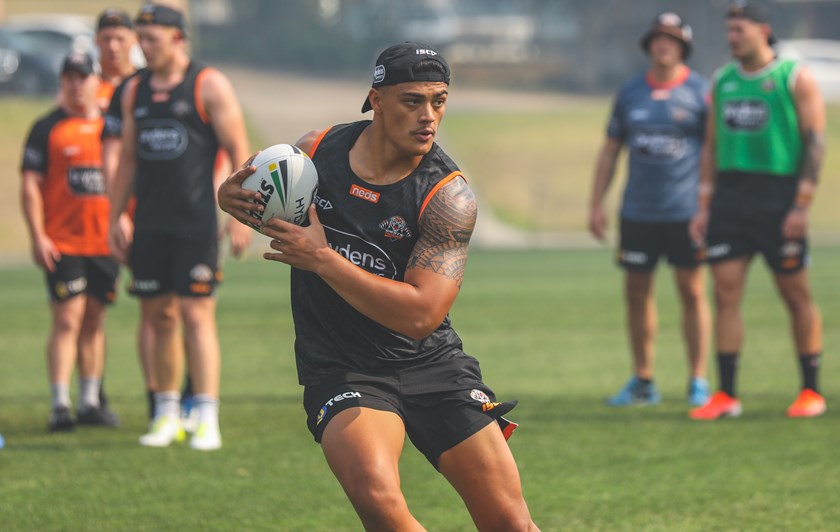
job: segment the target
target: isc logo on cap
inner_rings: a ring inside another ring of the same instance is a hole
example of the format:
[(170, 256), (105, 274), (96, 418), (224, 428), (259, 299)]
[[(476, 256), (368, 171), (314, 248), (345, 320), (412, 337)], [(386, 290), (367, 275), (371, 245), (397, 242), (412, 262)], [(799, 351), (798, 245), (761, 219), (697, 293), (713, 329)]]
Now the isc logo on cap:
[(436, 54), (438, 53), (433, 50), (427, 49), (416, 49), (416, 54), (419, 55), (433, 55), (431, 56), (438, 55)]

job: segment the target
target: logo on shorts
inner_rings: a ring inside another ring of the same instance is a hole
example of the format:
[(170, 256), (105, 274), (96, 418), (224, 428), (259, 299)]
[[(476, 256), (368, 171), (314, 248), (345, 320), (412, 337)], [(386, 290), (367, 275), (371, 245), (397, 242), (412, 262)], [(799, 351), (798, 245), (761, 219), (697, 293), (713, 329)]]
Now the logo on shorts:
[(55, 284), (55, 292), (58, 297), (63, 300), (81, 293), (87, 288), (87, 281), (85, 277), (80, 277), (66, 282), (60, 281)]
[(201, 283), (206, 283), (210, 282), (213, 278), (213, 272), (211, 268), (207, 265), (203, 263), (199, 263), (193, 267), (190, 271), (190, 275), (191, 279)]
[(482, 391), (477, 389), (473, 389), (470, 393), (471, 398), (482, 403), (490, 403), (489, 397)]
[(649, 257), (644, 253), (639, 251), (623, 250), (620, 255), (620, 261), (625, 264), (636, 265), (641, 265), (646, 263)]
[(724, 256), (728, 254), (731, 250), (731, 245), (727, 243), (720, 243), (722, 244), (717, 244), (710, 247), (707, 250), (706, 256), (709, 258), (716, 258)]
[(482, 405), (482, 411), (485, 412), (492, 410), (502, 404), (499, 402), (488, 402), (483, 404)]
[(139, 293), (148, 293), (156, 291), (160, 288), (160, 284), (157, 280), (151, 279), (146, 280), (142, 279), (133, 279), (131, 286), (132, 291)]
[(780, 255), (783, 257), (792, 257), (800, 255), (803, 251), (803, 247), (800, 243), (796, 242), (787, 242), (781, 246), (780, 251)]
[(342, 401), (346, 399), (359, 398), (363, 397), (360, 392), (349, 391), (337, 395), (326, 402), (321, 408), (317, 417), (316, 421), (316, 425), (320, 424), (323, 420), (328, 410), (328, 407), (333, 406), (333, 404)]

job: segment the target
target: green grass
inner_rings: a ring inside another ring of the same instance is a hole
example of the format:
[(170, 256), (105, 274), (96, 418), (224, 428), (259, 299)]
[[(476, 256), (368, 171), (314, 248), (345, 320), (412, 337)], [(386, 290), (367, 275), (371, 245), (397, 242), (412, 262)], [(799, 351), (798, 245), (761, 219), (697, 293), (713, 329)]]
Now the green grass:
[[(669, 271), (658, 274), (661, 332), (658, 341), (658, 381), (665, 400), (656, 408), (609, 410), (601, 401), (624, 382), (629, 370), (620, 293), (621, 278), (608, 251), (476, 252), (471, 257), (463, 290), (451, 314), (469, 352), (481, 359), (485, 379), (503, 399), (518, 398), (521, 404), (510, 416), (522, 425), (511, 441), (533, 517), (544, 530), (828, 530), (840, 523), (840, 465), (837, 452), (840, 367), (834, 360), (840, 337), (839, 249), (819, 247), (814, 251), (813, 286), (824, 315), (827, 351), (822, 376), (830, 412), (817, 420), (787, 420), (783, 415), (799, 384), (785, 314), (762, 264), (754, 264), (745, 303), (747, 341), (739, 381), (745, 412), (741, 419), (707, 423), (689, 422), (684, 402), (685, 366), (678, 330), (679, 316)], [(71, 434), (48, 434), (45, 429), (49, 400), (43, 352), (48, 320), (41, 276), (33, 267), (6, 267), (0, 270), (0, 339), (0, 428), (7, 446), (0, 453), (0, 521), (2, 530), (359, 530), (358, 520), (306, 429), (294, 370), (287, 268), (253, 258), (242, 262), (229, 261), (219, 303), (219, 323), (223, 354), (222, 424), (225, 448), (205, 455), (181, 445), (161, 450), (141, 448), (135, 440), (145, 429), (145, 403), (134, 346), (137, 304), (124, 296), (110, 313), (107, 388), (125, 426), (117, 430), (80, 429)], [(471, 530), (471, 522), (457, 495), (408, 443), (400, 469), (409, 506), (427, 529), (441, 531)]]

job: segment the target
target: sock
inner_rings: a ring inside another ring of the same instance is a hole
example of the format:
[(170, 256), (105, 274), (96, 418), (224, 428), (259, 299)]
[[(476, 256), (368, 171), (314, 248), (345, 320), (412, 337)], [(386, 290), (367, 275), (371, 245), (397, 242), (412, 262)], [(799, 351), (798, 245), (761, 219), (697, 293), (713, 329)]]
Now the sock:
[(194, 394), (193, 390), (193, 386), (191, 378), (188, 373), (185, 379), (184, 384), (182, 390), (182, 397), (192, 397)]
[(738, 364), (738, 352), (733, 352), (729, 353), (719, 352), (717, 356), (720, 381), (720, 389), (732, 397), (736, 397), (735, 388), (735, 376)]
[(96, 408), (100, 407), (99, 396), (101, 380), (95, 377), (87, 378), (83, 377), (79, 379), (79, 408), (82, 410), (86, 410), (92, 408)]
[(154, 419), (155, 415), (155, 392), (152, 390), (147, 390), (146, 394), (147, 396), (147, 403), (148, 415), (150, 420)]
[(53, 383), (51, 384), (52, 406), (53, 410), (59, 407), (65, 407), (69, 408), (71, 405), (69, 390), (69, 385)]
[(180, 412), (180, 393), (177, 391), (168, 391), (164, 392), (158, 392), (154, 394), (155, 404), (155, 417), (171, 416), (178, 417)]
[(105, 391), (104, 384), (104, 375), (100, 378), (99, 395), (99, 404), (102, 408), (106, 407), (108, 402)]
[(194, 408), (196, 408), (198, 412), (198, 419), (199, 425), (206, 422), (213, 423), (218, 423), (219, 400), (205, 394), (196, 394), (194, 397)]
[(811, 354), (800, 353), (799, 358), (802, 376), (802, 389), (810, 389), (818, 393), (819, 393), (817, 386), (817, 376), (818, 370), (821, 360), (821, 353)]

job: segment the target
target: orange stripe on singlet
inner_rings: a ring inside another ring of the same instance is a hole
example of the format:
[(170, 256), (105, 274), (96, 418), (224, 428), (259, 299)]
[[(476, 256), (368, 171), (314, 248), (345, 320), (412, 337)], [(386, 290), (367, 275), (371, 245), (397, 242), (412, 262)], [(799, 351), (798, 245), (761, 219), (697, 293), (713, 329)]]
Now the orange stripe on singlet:
[(458, 177), (464, 177), (460, 171), (456, 171), (449, 174), (433, 187), (424, 200), (421, 206), (420, 211), (418, 215), (418, 221), (422, 216), (424, 211), (431, 199), (442, 187), (454, 179)]
[(319, 145), (327, 133), (331, 130), (333, 126), (330, 126), (321, 132), (315, 140), (312, 145), (308, 154), (311, 159), (314, 155)]
[(208, 115), (207, 115), (203, 100), (201, 98), (201, 83), (204, 76), (214, 69), (210, 67), (206, 67), (197, 74), (194, 87), (194, 97), (196, 110), (200, 117), (203, 123), (207, 124), (211, 123)]

